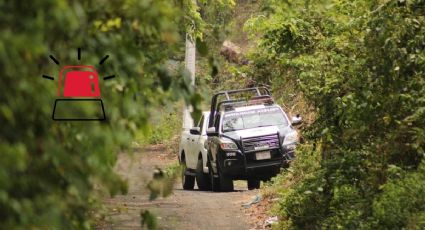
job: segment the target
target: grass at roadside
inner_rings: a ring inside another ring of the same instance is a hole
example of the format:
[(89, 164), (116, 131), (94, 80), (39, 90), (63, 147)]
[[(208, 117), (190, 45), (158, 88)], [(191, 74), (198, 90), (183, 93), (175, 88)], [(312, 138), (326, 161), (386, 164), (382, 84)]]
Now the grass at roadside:
[(159, 108), (151, 112), (150, 122), (150, 126), (145, 129), (139, 130), (136, 136), (135, 141), (140, 147), (151, 145), (165, 145), (165, 151), (170, 154), (176, 154), (178, 150), (179, 136), (181, 132), (182, 128), (182, 113), (183, 103), (179, 102), (169, 106), (170, 107)]
[(164, 109), (160, 109), (156, 112), (157, 117), (152, 116), (152, 125), (145, 130), (139, 132), (136, 137), (136, 141), (140, 144), (144, 145), (153, 144), (164, 144), (171, 139), (180, 132), (181, 128), (181, 116), (180, 111), (176, 111), (168, 112), (164, 111)]
[[(294, 202), (293, 200), (289, 200), (292, 195), (297, 192), (297, 187), (301, 186), (303, 181), (310, 180), (308, 179), (314, 177), (314, 172), (320, 169), (320, 157), (319, 152), (320, 146), (315, 148), (309, 144), (302, 144), (298, 146), (296, 153), (297, 157), (292, 163), (290, 167), (284, 170), (261, 188), (261, 193), (264, 199), (273, 201), (278, 200), (278, 202), (271, 202), (269, 214), (271, 216), (276, 216), (281, 217), (286, 216), (285, 213), (288, 202)], [(314, 186), (312, 183), (310, 192), (318, 192), (323, 191), (323, 188), (319, 186)], [(278, 229), (282, 228), (287, 224), (286, 220), (280, 219)]]

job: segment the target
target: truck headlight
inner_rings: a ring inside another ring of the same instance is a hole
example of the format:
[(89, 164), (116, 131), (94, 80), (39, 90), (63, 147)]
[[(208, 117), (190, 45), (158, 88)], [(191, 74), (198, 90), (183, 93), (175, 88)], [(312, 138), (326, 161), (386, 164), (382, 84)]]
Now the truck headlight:
[(228, 138), (221, 138), (220, 141), (220, 145), (221, 149), (226, 150), (237, 150), (238, 148), (235, 142), (232, 140)]
[(287, 134), (286, 134), (283, 142), (282, 145), (286, 145), (295, 144), (297, 141), (298, 143), (298, 133), (294, 131), (295, 132), (291, 132)]

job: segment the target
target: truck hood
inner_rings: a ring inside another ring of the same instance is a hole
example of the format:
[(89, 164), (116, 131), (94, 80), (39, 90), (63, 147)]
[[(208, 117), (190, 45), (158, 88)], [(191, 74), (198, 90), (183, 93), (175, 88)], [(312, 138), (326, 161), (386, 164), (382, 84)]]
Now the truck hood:
[(261, 127), (249, 129), (239, 130), (223, 133), (223, 135), (235, 140), (240, 140), (240, 138), (246, 138), (258, 136), (261, 136), (279, 133), (281, 137), (284, 137), (287, 133), (292, 132), (293, 132), (293, 129), (289, 126), (270, 126), (266, 127)]

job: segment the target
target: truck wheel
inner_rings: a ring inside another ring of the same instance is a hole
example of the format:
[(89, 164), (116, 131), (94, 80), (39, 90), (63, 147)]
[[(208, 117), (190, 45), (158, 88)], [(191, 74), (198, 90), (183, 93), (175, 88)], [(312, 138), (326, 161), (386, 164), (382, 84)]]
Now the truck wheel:
[(214, 177), (213, 171), (212, 168), (211, 163), (208, 161), (207, 163), (208, 165), (210, 181), (211, 190), (215, 192), (220, 191), (219, 183), (219, 179)]
[(234, 189), (233, 180), (226, 177), (221, 173), (219, 167), (216, 168), (218, 168), (219, 178), (220, 191), (226, 192), (233, 191)]
[(198, 159), (196, 171), (196, 180), (198, 188), (203, 191), (211, 190), (211, 184), (209, 180), (209, 175), (204, 173), (203, 170), (203, 161), (201, 157), (200, 159)]
[(259, 189), (260, 187), (260, 180), (250, 179), (249, 178), (247, 182), (248, 186), (248, 190)]
[(186, 173), (188, 170), (186, 166), (186, 164), (184, 160), (181, 162), (182, 172), (182, 185), (184, 190), (193, 190), (195, 183), (195, 177), (190, 175), (187, 175)]

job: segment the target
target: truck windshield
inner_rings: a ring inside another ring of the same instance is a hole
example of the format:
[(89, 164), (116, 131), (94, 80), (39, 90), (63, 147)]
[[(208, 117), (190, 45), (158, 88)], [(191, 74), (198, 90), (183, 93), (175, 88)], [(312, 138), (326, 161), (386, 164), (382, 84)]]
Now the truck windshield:
[(268, 108), (237, 112), (226, 113), (223, 118), (223, 123), (222, 128), (223, 132), (229, 132), (237, 130), (247, 129), (259, 127), (271, 126), (284, 125), (288, 125), (287, 120), (282, 111), (278, 108), (274, 107), (275, 108)]

